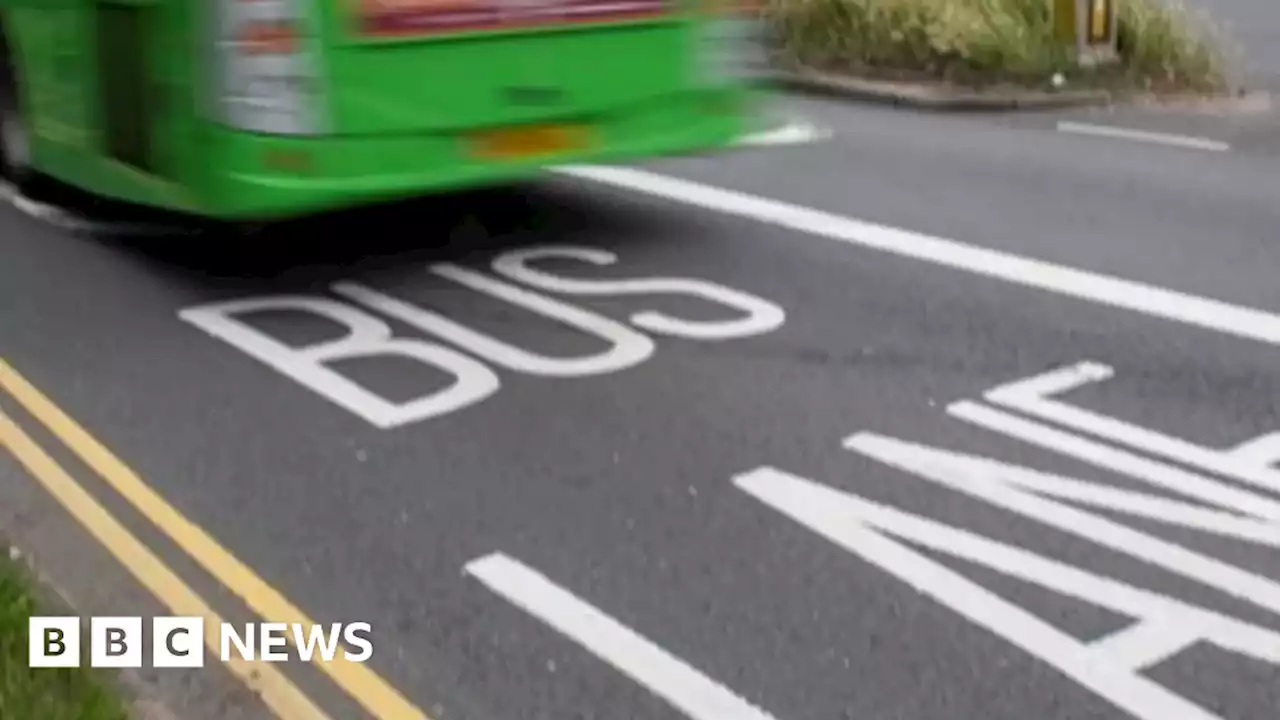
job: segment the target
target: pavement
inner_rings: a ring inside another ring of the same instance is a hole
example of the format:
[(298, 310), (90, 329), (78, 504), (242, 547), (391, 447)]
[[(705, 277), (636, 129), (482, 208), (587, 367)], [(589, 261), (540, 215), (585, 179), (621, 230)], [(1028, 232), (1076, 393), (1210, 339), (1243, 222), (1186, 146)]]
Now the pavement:
[(195, 615), (234, 622), (370, 623), (373, 654), (366, 661), (222, 663), (211, 653), (201, 670), (139, 669), (131, 678), (176, 717), (461, 719), (616, 718), (925, 720), (931, 718), (1269, 720), (1280, 705), (1280, 441), (1280, 284), (1279, 135), (1266, 111), (1245, 127), (1229, 118), (1196, 127), (1199, 146), (1145, 115), (1124, 118), (1138, 137), (1078, 131), (1109, 119), (1073, 111), (1012, 116), (939, 116), (781, 96), (777, 105), (795, 122), (731, 153), (620, 168), (564, 168), (535, 183), (336, 215), (236, 239), (215, 234), (89, 236), (39, 209), (0, 208), (5, 261), (0, 267), (0, 419), (0, 525), (84, 615)]

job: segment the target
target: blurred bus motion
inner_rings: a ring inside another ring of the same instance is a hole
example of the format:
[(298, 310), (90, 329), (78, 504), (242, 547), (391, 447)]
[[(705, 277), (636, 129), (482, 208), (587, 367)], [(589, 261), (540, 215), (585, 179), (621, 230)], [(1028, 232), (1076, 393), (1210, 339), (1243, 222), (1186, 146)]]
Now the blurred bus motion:
[(227, 220), (266, 220), (526, 176), (553, 164), (628, 160), (722, 148), (748, 130), (754, 114), (750, 79), (753, 37), (740, 31), (754, 7), (672, 0), (0, 0), (0, 53), (0, 159), (5, 177), (19, 188), (45, 175), (100, 196)]

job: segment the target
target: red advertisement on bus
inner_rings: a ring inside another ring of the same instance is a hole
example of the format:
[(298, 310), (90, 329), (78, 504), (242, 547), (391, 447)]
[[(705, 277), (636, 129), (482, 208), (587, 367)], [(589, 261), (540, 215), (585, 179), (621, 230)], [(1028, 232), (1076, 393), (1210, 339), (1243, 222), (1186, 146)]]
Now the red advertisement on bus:
[(671, 7), (671, 0), (356, 0), (360, 33), (367, 36), (389, 36), (431, 34), (479, 30), (517, 29), (537, 26), (609, 21), (658, 15), (668, 12)]

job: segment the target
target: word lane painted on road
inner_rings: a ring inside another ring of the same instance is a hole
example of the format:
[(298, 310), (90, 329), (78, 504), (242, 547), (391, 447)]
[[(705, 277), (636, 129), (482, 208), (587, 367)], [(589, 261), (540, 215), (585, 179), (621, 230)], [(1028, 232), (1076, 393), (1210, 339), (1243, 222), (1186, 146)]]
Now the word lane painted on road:
[[(495, 368), (539, 377), (576, 378), (619, 372), (643, 363), (656, 351), (653, 335), (701, 341), (722, 341), (769, 333), (785, 323), (785, 313), (780, 306), (754, 295), (705, 280), (674, 277), (591, 280), (559, 276), (535, 267), (538, 260), (572, 260), (598, 266), (615, 264), (618, 256), (604, 249), (574, 246), (540, 246), (501, 253), (490, 265), (496, 276), (448, 263), (431, 264), (426, 271), (462, 287), (521, 308), (602, 340), (606, 349), (591, 354), (559, 358), (534, 352), (474, 329), (443, 314), (356, 282), (336, 282), (330, 289), (347, 303), (325, 295), (270, 295), (202, 305), (181, 310), (178, 317), (264, 363), (379, 428), (389, 429), (438, 417), (482, 402), (500, 390), (501, 381)], [(392, 401), (332, 368), (337, 361), (394, 356), (430, 366), (452, 377), (448, 385), (405, 401)], [(544, 293), (584, 297), (653, 295), (684, 296), (730, 308), (732, 317), (721, 320), (691, 320), (652, 310), (637, 311), (628, 318), (629, 325)], [(247, 315), (275, 311), (302, 312), (344, 326), (346, 335), (299, 347), (286, 343), (244, 322)], [(418, 337), (396, 336), (387, 322), (372, 311), (404, 323), (443, 342)]]
[[(952, 417), (1129, 477), (1170, 493), (1162, 496), (1060, 475), (863, 431), (845, 439), (845, 447), (866, 457), (1158, 568), (1280, 615), (1280, 582), (1113, 519), (1125, 516), (1167, 526), (1193, 530), (1270, 549), (1280, 549), (1280, 435), (1270, 434), (1228, 449), (1209, 448), (1076, 407), (1051, 396), (1112, 377), (1112, 368), (1090, 361), (995, 388), (984, 395), (985, 403), (963, 400), (946, 408)], [(1144, 673), (1198, 643), (1280, 667), (1280, 632), (1088, 570), (776, 469), (764, 466), (734, 478), (737, 487), (822, 536), (904, 581), (911, 587), (1038, 658), (1139, 720), (1223, 720), (1220, 716), (1150, 678)], [(1132, 619), (1127, 626), (1099, 639), (1083, 642), (1022, 607), (919, 552), (912, 545), (959, 558)], [(1174, 462), (1229, 478), (1232, 482), (1181, 467)], [(1006, 411), (1005, 407), (1037, 419), (1032, 421)], [(1068, 427), (1068, 432), (1040, 421)]]

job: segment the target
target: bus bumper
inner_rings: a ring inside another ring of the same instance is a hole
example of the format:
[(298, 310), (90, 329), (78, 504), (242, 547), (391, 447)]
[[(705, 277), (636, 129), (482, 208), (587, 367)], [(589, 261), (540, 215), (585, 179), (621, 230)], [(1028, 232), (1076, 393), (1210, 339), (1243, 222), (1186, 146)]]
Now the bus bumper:
[(204, 196), (207, 215), (229, 220), (273, 220), (454, 189), (495, 184), (532, 175), (549, 166), (598, 162), (615, 162), (715, 150), (731, 145), (748, 130), (751, 119), (751, 94), (741, 90), (694, 92), (588, 118), (570, 117), (547, 121), (587, 125), (592, 143), (579, 149), (524, 159), (482, 159), (469, 156), (468, 136), (462, 131), (389, 136), (302, 138), (274, 137), (219, 129), (214, 140), (222, 150), (220, 168), (209, 170)]

